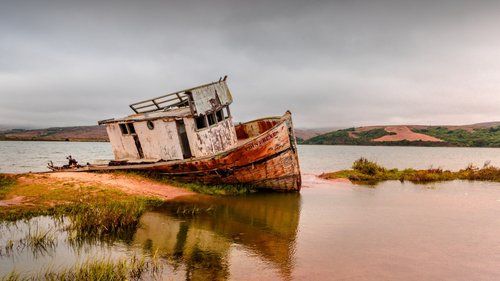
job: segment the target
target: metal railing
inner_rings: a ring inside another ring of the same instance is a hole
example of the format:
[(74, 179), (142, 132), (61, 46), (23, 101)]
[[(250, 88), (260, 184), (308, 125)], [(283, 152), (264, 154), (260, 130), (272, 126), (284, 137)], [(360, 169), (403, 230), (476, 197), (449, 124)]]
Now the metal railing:
[(143, 113), (150, 112), (172, 108), (187, 107), (187, 106), (191, 107), (192, 113), (194, 109), (190, 104), (192, 100), (190, 98), (187, 93), (195, 89), (196, 89), (219, 83), (222, 81), (226, 81), (227, 75), (222, 78), (222, 77), (217, 81), (187, 89), (168, 94), (154, 98), (146, 100), (131, 104), (130, 107), (135, 113)]
[(151, 99), (135, 103), (130, 105), (130, 108), (136, 113), (143, 113), (150, 112), (172, 108), (186, 107), (189, 106), (189, 96), (184, 92), (177, 92), (165, 95)]

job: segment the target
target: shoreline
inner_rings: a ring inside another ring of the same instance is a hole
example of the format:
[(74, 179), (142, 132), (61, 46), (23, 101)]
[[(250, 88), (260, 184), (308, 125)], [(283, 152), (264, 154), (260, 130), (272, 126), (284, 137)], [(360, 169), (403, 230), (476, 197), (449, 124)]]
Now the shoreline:
[(33, 217), (39, 215), (50, 215), (57, 212), (60, 208), (64, 209), (82, 205), (106, 205), (116, 203), (130, 204), (134, 201), (142, 201), (147, 205), (151, 202), (166, 202), (180, 197), (198, 194), (186, 188), (152, 179), (136, 174), (114, 173), (56, 172), (42, 173), (8, 174), (0, 174), (0, 220), (14, 220)]
[(53, 140), (47, 139), (0, 139), (0, 141), (10, 141), (14, 142), (18, 141), (35, 142), (98, 142), (102, 143), (103, 142), (108, 142), (109, 144), (109, 140), (92, 139), (86, 140), (78, 140), (72, 139), (74, 140), (68, 139), (70, 140), (60, 139), (51, 139)]
[[(453, 148), (500, 148), (500, 146), (475, 146), (459, 145), (442, 142), (416, 141), (375, 141), (371, 143), (355, 144), (330, 144), (310, 143), (298, 142), (297, 145), (312, 146), (351, 146), (388, 147), (437, 147), (444, 148), (448, 147)], [(82, 140), (70, 139), (68, 140), (62, 139), (7, 139), (3, 138), (5, 139), (0, 139), (0, 141), (23, 142), (64, 142), (101, 143), (109, 143), (109, 140), (96, 139)]]

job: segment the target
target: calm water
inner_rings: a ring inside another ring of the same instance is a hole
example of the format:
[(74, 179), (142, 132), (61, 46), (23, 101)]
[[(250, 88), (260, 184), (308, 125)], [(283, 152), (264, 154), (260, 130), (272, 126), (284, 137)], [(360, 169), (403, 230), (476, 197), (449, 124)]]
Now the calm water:
[[(301, 172), (319, 174), (323, 172), (348, 168), (358, 157), (365, 157), (378, 162), (389, 168), (419, 168), (440, 167), (454, 170), (464, 168), (470, 163), (481, 166), (487, 161), (496, 166), (500, 166), (500, 148), (459, 148), (425, 147), (393, 147), (371, 146), (309, 146), (299, 145)], [(71, 155), (82, 164), (99, 162), (101, 160), (108, 160), (113, 158), (110, 143), (60, 142), (24, 142), (0, 141), (0, 173), (14, 173), (46, 171), (47, 162), (52, 161), (58, 165), (67, 164), (66, 156)]]
[[(52, 229), (58, 236), (57, 245), (40, 254), (23, 248), (0, 257), (0, 276), (14, 268), (22, 272), (36, 272), (50, 265), (54, 268), (97, 256), (108, 257), (129, 256), (133, 253), (159, 253), (165, 266), (164, 277), (176, 280), (281, 280), (500, 280), (500, 183), (458, 181), (421, 185), (391, 181), (371, 187), (319, 180), (312, 174), (349, 167), (356, 158), (363, 156), (373, 159), (389, 167), (409, 167), (426, 168), (432, 165), (453, 169), (465, 167), (469, 163), (480, 165), (487, 161), (500, 166), (500, 149), (328, 146), (300, 146), (301, 167), (304, 173), (304, 187), (299, 194), (259, 194), (235, 197), (218, 197), (196, 196), (182, 199), (142, 216), (140, 228), (128, 240), (111, 243), (88, 243), (81, 245), (70, 245), (65, 233), (49, 218), (40, 218), (30, 221), (30, 228)], [(82, 161), (109, 158), (109, 145), (105, 143), (0, 143), (0, 164), (3, 171), (39, 170), (44, 167), (33, 163), (43, 163), (50, 158), (61, 158), (70, 153)], [(10, 240), (23, 238), (29, 227), (24, 223), (18, 223), (17, 228), (4, 226), (0, 231), (0, 250)], [(18, 148), (18, 154), (27, 155), (13, 166), (3, 159), (16, 159), (6, 145)], [(179, 210), (195, 208), (207, 211), (194, 215), (188, 215)], [(23, 159), (38, 159), (29, 163)]]

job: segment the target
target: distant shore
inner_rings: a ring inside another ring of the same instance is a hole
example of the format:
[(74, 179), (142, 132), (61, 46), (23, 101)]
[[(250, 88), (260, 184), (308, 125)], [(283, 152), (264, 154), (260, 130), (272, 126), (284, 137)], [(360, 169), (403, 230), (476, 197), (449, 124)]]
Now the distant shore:
[[(356, 127), (340, 129), (334, 127), (319, 129), (295, 128), (295, 136), (299, 144), (330, 145), (357, 145), (380, 146), (418, 146), (441, 147), (500, 147), (500, 121), (457, 126), (453, 125), (442, 125), (438, 126), (422, 125), (384, 125)], [(58, 127), (39, 129), (13, 129), (0, 131), (0, 140), (13, 141), (58, 141), (81, 142), (109, 142), (105, 126), (88, 126)]]
[(38, 142), (109, 142), (109, 140), (97, 139), (17, 139), (11, 138), (13, 139), (7, 138), (0, 138), (0, 141), (19, 141)]

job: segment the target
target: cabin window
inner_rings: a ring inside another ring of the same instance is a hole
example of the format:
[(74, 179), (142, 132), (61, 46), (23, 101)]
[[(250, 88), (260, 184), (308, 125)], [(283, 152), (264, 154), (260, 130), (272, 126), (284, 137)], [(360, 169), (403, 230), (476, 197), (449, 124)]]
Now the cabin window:
[(122, 134), (128, 134), (128, 130), (127, 129), (126, 124), (119, 124), (120, 129)]
[(216, 112), (217, 122), (220, 122), (224, 120), (225, 119), (224, 116), (223, 109), (221, 109)]
[(196, 124), (197, 129), (201, 129), (207, 127), (207, 125), (205, 115), (199, 115), (199, 116), (195, 118)]
[(225, 119), (227, 119), (231, 117), (229, 106), (226, 106), (225, 109), (226, 113), (225, 111), (226, 115), (225, 113)]
[(130, 134), (134, 134), (136, 133), (133, 123), (127, 123), (127, 127)]
[(216, 119), (215, 114), (211, 113), (212, 114), (208, 114), (207, 117), (209, 126), (211, 126), (215, 124), (216, 123)]
[(151, 121), (147, 121), (147, 127), (151, 130), (155, 129), (154, 128), (154, 123)]

